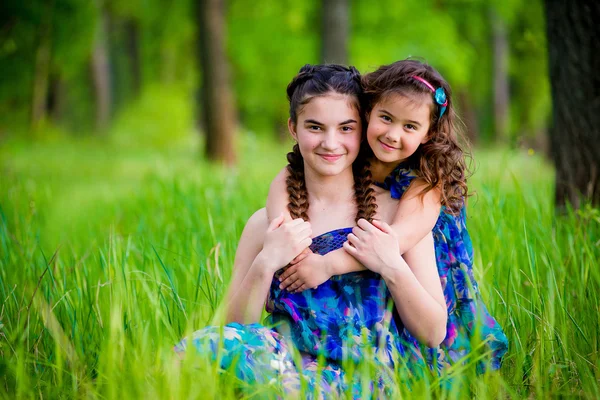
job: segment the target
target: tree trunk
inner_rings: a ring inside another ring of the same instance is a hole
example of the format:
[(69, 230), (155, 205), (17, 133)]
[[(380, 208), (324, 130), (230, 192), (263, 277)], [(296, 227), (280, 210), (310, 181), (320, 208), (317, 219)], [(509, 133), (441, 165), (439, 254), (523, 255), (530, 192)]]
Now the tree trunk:
[(345, 65), (348, 63), (348, 48), (349, 26), (349, 5), (348, 0), (321, 0), (322, 8), (322, 48), (321, 59), (322, 63), (335, 63)]
[(50, 80), (47, 108), (49, 113), (52, 120), (56, 122), (60, 122), (64, 119), (65, 115), (66, 107), (66, 94), (67, 90), (65, 81), (59, 76), (55, 74)]
[(556, 167), (556, 181), (555, 202), (559, 211), (563, 210), (567, 202), (577, 209), (589, 200), (594, 206), (600, 206), (600, 98), (598, 90), (600, 86), (600, 66), (597, 48), (597, 41), (600, 36), (600, 3), (593, 1), (575, 0), (571, 1), (555, 0), (546, 0), (546, 20), (551, 88), (553, 105), (552, 122), (549, 132), (551, 154)]
[(140, 56), (139, 33), (139, 29), (137, 21), (130, 17), (125, 23), (124, 27), (126, 38), (126, 45), (129, 63), (129, 67), (131, 76), (131, 84), (134, 97), (139, 95), (141, 87), (141, 69)]
[(95, 0), (100, 10), (98, 25), (96, 30), (91, 62), (93, 86), (94, 88), (96, 112), (96, 129), (103, 132), (108, 126), (110, 119), (112, 98), (111, 85), (111, 81), (107, 35), (108, 15), (101, 5), (101, 0)]
[(54, 6), (54, 1), (47, 1), (45, 5), (40, 28), (38, 32), (39, 36), (38, 45), (35, 58), (35, 73), (32, 94), (31, 125), (34, 130), (42, 120), (46, 118), (51, 56), (52, 30), (52, 17)]
[(234, 101), (229, 79), (229, 67), (225, 47), (225, 13), (223, 0), (200, 0), (198, 4), (198, 22), (199, 46), (198, 50), (202, 76), (202, 113), (204, 120), (206, 143), (205, 153), (209, 159), (231, 165), (236, 162), (235, 143), (236, 115), (234, 109)]
[(490, 10), (490, 17), (492, 28), (493, 58), (493, 76), (494, 98), (494, 133), (495, 137), (498, 142), (509, 143), (509, 82), (508, 73), (509, 51), (507, 30), (504, 23), (493, 10)]
[(458, 105), (459, 111), (463, 121), (466, 135), (469, 140), (472, 144), (476, 144), (479, 139), (479, 124), (476, 111), (472, 103), (469, 92), (463, 89), (458, 91), (457, 95)]

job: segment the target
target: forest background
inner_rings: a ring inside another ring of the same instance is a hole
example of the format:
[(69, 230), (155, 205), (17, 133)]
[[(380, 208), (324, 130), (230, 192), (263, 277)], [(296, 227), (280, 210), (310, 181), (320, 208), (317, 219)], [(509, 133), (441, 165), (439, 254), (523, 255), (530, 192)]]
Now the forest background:
[(416, 389), (430, 396), (528, 397), (567, 396), (599, 398), (600, 244), (598, 113), (596, 58), (592, 57), (599, 10), (592, 2), (448, 0), (320, 0), (295, 1), (35, 0), (25, 2), (6, 0), (0, 6), (0, 392), (7, 397), (196, 397), (200, 391), (210, 397), (233, 395), (229, 378), (218, 375), (216, 366), (204, 366), (211, 379), (199, 382), (193, 369), (173, 369), (170, 347), (186, 333), (210, 323), (226, 288), (239, 235), (247, 218), (264, 203), (270, 180), (285, 164), (285, 154), (291, 147), (286, 128), (288, 109), (284, 88), (305, 63), (337, 62), (355, 65), (362, 73), (410, 55), (428, 61), (449, 81), (474, 154), (473, 196), (469, 201), (469, 227), (475, 247), (477, 276), (486, 302), (507, 332), (511, 345), (501, 373), (475, 377), (472, 363), (453, 372), (470, 380), (470, 385), (448, 392), (434, 378)]

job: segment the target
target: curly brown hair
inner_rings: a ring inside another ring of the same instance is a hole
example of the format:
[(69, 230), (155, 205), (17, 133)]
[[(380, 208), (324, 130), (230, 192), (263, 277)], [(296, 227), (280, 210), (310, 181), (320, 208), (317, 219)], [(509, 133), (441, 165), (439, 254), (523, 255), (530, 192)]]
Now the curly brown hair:
[[(454, 109), (450, 86), (440, 73), (426, 63), (412, 59), (406, 59), (389, 64), (363, 76), (362, 81), (364, 87), (366, 111), (369, 115), (375, 105), (389, 96), (398, 95), (416, 100), (427, 99), (432, 104), (430, 123), (427, 142), (419, 146), (416, 152), (403, 162), (410, 168), (414, 169), (426, 184), (421, 192), (421, 196), (435, 188), (440, 190), (442, 204), (449, 213), (456, 214), (460, 211), (468, 194), (467, 177), (469, 173), (466, 160), (470, 155), (467, 150), (468, 144), (460, 128), (459, 121)], [(428, 82), (435, 88), (441, 87), (445, 91), (448, 102), (446, 110), (440, 119), (440, 106), (434, 104), (432, 90), (414, 76), (422, 78)]]
[[(353, 67), (346, 67), (334, 64), (324, 65), (307, 65), (303, 66), (288, 86), (287, 93), (290, 104), (290, 118), (295, 125), (298, 115), (304, 105), (308, 104), (313, 98), (331, 93), (337, 93), (352, 96), (363, 122), (363, 130), (366, 125), (364, 120), (361, 78), (360, 73)], [(287, 155), (288, 164), (287, 166), (288, 176), (286, 180), (288, 194), (289, 198), (288, 209), (292, 218), (300, 218), (309, 221), (308, 213), (309, 205), (304, 173), (304, 160), (297, 143)], [(365, 151), (361, 149), (357, 158), (352, 166), (354, 177), (354, 197), (357, 207), (356, 221), (362, 218), (371, 221), (374, 217), (377, 206), (374, 191), (371, 186), (372, 180), (368, 162), (365, 156)]]

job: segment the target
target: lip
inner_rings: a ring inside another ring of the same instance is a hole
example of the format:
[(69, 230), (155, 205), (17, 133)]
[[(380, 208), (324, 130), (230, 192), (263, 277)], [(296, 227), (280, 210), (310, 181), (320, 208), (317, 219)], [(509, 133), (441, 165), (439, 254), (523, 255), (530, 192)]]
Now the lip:
[(384, 150), (389, 151), (393, 151), (400, 150), (397, 148), (386, 144), (380, 140), (379, 142)]
[(342, 157), (342, 154), (318, 154), (320, 157), (329, 162), (334, 162), (338, 160)]

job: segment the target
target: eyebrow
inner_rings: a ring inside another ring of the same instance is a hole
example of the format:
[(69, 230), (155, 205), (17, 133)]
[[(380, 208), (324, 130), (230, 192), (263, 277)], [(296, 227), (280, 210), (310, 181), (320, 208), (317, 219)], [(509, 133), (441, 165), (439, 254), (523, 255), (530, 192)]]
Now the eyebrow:
[(304, 124), (308, 124), (323, 125), (322, 123), (312, 119), (308, 119), (304, 121)]
[[(410, 123), (414, 125), (422, 126), (422, 124), (420, 122), (412, 120), (407, 120), (406, 122)], [(396, 118), (396, 116), (390, 112), (384, 109), (380, 109), (379, 111), (387, 114), (395, 118)]]
[[(323, 125), (323, 123), (317, 121), (312, 119), (308, 119), (303, 122), (306, 124), (312, 124), (319, 125)], [(353, 123), (357, 123), (357, 121), (353, 119), (348, 119), (338, 124), (341, 125), (345, 125)]]

